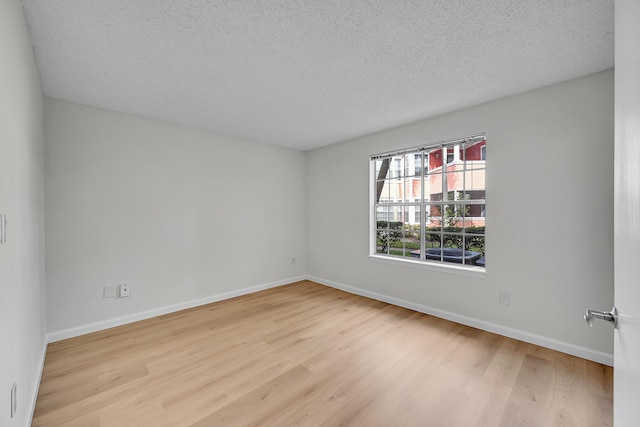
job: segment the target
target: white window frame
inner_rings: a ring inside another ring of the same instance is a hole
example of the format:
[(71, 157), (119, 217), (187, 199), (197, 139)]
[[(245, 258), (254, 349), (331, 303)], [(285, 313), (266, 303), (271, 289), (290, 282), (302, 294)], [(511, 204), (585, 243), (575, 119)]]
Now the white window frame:
[[(370, 156), (370, 249), (369, 256), (371, 260), (450, 273), (479, 277), (483, 277), (486, 273), (486, 267), (467, 264), (461, 264), (445, 261), (442, 256), (440, 260), (432, 260), (426, 259), (426, 241), (425, 236), (428, 232), (426, 215), (427, 207), (437, 205), (441, 206), (441, 213), (446, 205), (458, 205), (481, 204), (486, 206), (486, 180), (484, 185), (485, 189), (485, 198), (476, 200), (455, 200), (427, 201), (424, 196), (425, 188), (425, 179), (434, 173), (428, 167), (428, 156), (423, 156), (423, 163), (420, 177), (422, 181), (421, 185), (422, 199), (419, 203), (394, 201), (385, 203), (376, 201), (377, 178), (376, 173), (376, 160), (403, 155), (414, 155), (421, 152), (425, 154), (442, 147), (443, 168), (446, 172), (447, 156), (446, 158), (447, 148), (477, 142), (486, 141), (486, 134), (482, 133), (467, 137), (415, 147), (377, 154)], [(378, 227), (377, 210), (379, 206), (397, 207), (419, 206), (421, 211), (420, 226), (420, 258), (415, 258), (377, 253), (377, 238)], [(463, 227), (459, 235), (463, 238), (463, 248), (467, 236), (478, 236), (477, 234), (469, 235)], [(441, 240), (445, 234), (458, 234), (451, 232), (447, 233), (443, 228), (440, 232)], [(462, 187), (463, 191), (471, 191), (464, 182)], [(481, 149), (486, 158), (486, 144)], [(483, 159), (482, 169), (486, 170), (486, 164)], [(486, 232), (481, 235), (485, 240), (486, 249)], [(455, 156), (454, 162), (459, 161), (459, 156)], [(387, 173), (387, 179), (392, 180), (391, 176)], [(441, 247), (445, 246), (442, 239)], [(470, 220), (476, 217), (466, 217)], [(443, 181), (443, 195), (445, 185)], [(486, 216), (481, 219), (486, 221)], [(465, 167), (464, 171), (470, 170)], [(461, 175), (466, 176), (466, 172)]]

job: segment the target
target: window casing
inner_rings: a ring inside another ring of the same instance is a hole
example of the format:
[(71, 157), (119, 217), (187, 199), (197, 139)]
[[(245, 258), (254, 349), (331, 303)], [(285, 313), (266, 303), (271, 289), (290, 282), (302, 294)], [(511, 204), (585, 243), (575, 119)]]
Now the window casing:
[(456, 264), (471, 269), (484, 270), (486, 263), (485, 249), (486, 227), (486, 190), (485, 186), (486, 156), (486, 137), (482, 134), (460, 139), (412, 148), (371, 156), (372, 184), (372, 196), (371, 255), (409, 261), (452, 266)]

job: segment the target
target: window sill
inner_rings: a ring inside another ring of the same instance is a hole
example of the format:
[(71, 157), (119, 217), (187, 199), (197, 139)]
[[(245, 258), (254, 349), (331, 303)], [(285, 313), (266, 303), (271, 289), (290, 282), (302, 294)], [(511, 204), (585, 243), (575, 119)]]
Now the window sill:
[(402, 259), (376, 254), (372, 254), (368, 256), (372, 261), (379, 262), (401, 266), (421, 269), (451, 274), (461, 275), (479, 278), (485, 278), (486, 274), (486, 269), (479, 267), (472, 267), (453, 264), (449, 265), (438, 263), (433, 263), (421, 261), (416, 261), (409, 259)]

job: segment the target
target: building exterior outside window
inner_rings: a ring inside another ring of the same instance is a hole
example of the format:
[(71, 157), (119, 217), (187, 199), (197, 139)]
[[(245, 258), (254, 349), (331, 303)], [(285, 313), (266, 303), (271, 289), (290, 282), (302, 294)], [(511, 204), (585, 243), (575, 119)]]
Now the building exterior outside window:
[(486, 160), (486, 139), (483, 134), (472, 137), (372, 156), (372, 183), (374, 198), (373, 205), (375, 221), (372, 228), (372, 237), (375, 241), (375, 255), (398, 257), (427, 262), (456, 263), (472, 267), (484, 268), (486, 264), (485, 246), (486, 194), (485, 182)]

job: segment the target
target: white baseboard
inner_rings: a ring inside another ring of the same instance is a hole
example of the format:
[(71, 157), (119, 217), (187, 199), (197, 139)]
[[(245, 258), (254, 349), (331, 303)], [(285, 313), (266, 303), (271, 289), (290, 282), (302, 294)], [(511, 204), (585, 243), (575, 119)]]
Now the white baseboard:
[(378, 293), (350, 286), (313, 276), (307, 276), (307, 279), (315, 282), (354, 294), (370, 298), (413, 310), (497, 334), (558, 351), (613, 367), (613, 355), (538, 335), (450, 312)]
[(155, 317), (195, 307), (244, 295), (288, 284), (306, 279), (306, 276), (298, 276), (290, 278), (232, 291), (213, 295), (206, 297), (146, 311), (97, 322), (63, 330), (51, 332), (47, 334), (47, 342), (49, 343), (66, 339), (82, 335)]
[(40, 359), (38, 365), (39, 370), (31, 389), (33, 392), (28, 407), (29, 408), (27, 421), (25, 427), (32, 426), (33, 417), (35, 410), (38, 395), (39, 391), (39, 387), (41, 383), (45, 360), (47, 348), (47, 341), (45, 336), (43, 343), (43, 347), (40, 355)]

